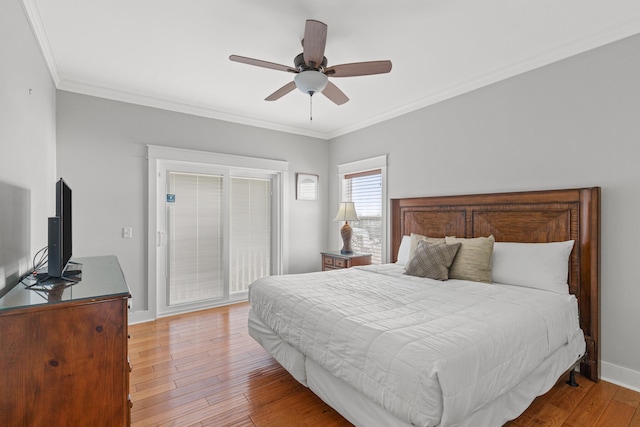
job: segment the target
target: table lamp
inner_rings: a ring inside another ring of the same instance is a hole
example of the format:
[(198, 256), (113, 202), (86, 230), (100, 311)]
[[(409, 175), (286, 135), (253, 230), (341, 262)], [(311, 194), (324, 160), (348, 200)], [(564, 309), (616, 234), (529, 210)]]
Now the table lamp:
[(343, 247), (340, 252), (342, 254), (353, 254), (351, 247), (352, 229), (348, 221), (358, 221), (358, 217), (355, 208), (354, 202), (341, 202), (339, 205), (339, 209), (334, 221), (345, 221), (345, 224), (341, 228), (340, 232), (343, 240)]

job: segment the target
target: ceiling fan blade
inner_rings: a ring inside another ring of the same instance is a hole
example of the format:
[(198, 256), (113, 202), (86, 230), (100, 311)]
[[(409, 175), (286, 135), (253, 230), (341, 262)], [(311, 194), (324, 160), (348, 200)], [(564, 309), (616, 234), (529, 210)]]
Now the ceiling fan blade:
[(342, 64), (333, 66), (326, 69), (325, 74), (330, 77), (347, 77), (369, 75), (387, 73), (391, 71), (392, 65), (391, 61), (387, 60), (376, 61)]
[(313, 20), (307, 20), (306, 23), (303, 44), (303, 55), (305, 64), (316, 69), (320, 67), (323, 61), (327, 34), (327, 25), (319, 21)]
[(274, 101), (279, 99), (283, 96), (294, 90), (296, 87), (295, 83), (292, 81), (277, 90), (266, 98), (264, 99), (267, 101)]
[(341, 105), (349, 101), (349, 99), (336, 85), (329, 81), (326, 86), (322, 93), (329, 99), (337, 105)]
[(232, 61), (252, 65), (265, 68), (288, 72), (297, 73), (297, 71), (291, 67), (283, 65), (261, 60), (246, 57), (235, 55), (230, 55), (229, 58)]

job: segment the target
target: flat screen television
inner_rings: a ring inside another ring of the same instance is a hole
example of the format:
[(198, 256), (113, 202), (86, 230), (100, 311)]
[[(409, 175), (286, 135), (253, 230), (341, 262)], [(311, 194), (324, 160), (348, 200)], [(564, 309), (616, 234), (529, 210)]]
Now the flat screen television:
[(56, 202), (56, 217), (49, 217), (48, 226), (48, 268), (47, 275), (51, 278), (62, 278), (69, 264), (72, 254), (72, 191), (62, 178), (55, 184)]

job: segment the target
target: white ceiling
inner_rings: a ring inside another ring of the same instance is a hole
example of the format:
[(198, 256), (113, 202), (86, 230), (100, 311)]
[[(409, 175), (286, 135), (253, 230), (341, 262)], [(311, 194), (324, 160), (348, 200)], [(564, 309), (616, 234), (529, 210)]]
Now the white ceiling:
[[(332, 138), (469, 91), (549, 63), (640, 32), (640, 0), (407, 0), (394, 2), (378, 0), (228, 0), (22, 0), (58, 89), (327, 139)], [(292, 79), (292, 74), (228, 61), (230, 53), (288, 65), (300, 51), (306, 18), (319, 20), (329, 25), (325, 55), (331, 65), (354, 62), (389, 59), (394, 64), (390, 74), (331, 79), (351, 100), (339, 107), (321, 95), (313, 96), (313, 122), (309, 122), (309, 97), (297, 90), (272, 103), (263, 99)]]

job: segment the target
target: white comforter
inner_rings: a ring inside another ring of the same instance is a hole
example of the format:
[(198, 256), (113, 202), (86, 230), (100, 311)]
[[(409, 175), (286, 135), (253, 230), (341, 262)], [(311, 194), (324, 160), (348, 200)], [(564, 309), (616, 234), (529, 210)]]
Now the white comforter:
[(317, 273), (268, 277), (251, 284), (249, 296), (253, 313), (285, 341), (366, 396), (400, 418), (419, 426), (456, 425), (470, 413), (509, 390), (536, 367), (551, 353), (580, 331), (575, 297), (513, 286), (484, 284), (457, 280), (442, 282), (403, 275), (401, 267), (390, 264)]

